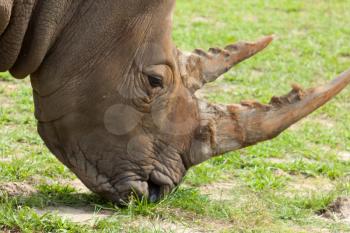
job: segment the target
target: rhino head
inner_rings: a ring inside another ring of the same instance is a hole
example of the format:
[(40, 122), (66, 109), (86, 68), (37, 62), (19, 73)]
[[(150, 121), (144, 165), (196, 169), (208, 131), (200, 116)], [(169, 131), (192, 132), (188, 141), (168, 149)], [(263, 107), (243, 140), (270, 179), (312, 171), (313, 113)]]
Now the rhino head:
[[(350, 71), (346, 72), (326, 86), (304, 91), (296, 85), (289, 94), (281, 97), (273, 97), (270, 103), (266, 105), (251, 101), (228, 105), (213, 104), (197, 98), (195, 92), (209, 82), (214, 81), (236, 64), (261, 51), (272, 41), (272, 37), (265, 37), (254, 43), (240, 43), (229, 45), (223, 49), (213, 48), (208, 51), (197, 49), (190, 53), (185, 53), (176, 48), (171, 39), (172, 16), (175, 0), (157, 1), (126, 0), (110, 1), (65, 1), (65, 4), (50, 0), (37, 3), (32, 0), (32, 10), (28, 11), (30, 26), (21, 28), (23, 36), (14, 51), (18, 51), (14, 58), (0, 61), (0, 69), (5, 70), (9, 69), (14, 77), (21, 78), (30, 74), (35, 104), (35, 114), (38, 121), (38, 130), (49, 149), (93, 191), (117, 203), (127, 202), (132, 193), (155, 201), (167, 194), (179, 184), (189, 168), (215, 156), (252, 145), (272, 138), (331, 99), (350, 82)], [(13, 15), (7, 27), (0, 39), (0, 55), (6, 51), (6, 37), (12, 37), (11, 28), (18, 28), (18, 21), (12, 19), (22, 8), (13, 6)]]

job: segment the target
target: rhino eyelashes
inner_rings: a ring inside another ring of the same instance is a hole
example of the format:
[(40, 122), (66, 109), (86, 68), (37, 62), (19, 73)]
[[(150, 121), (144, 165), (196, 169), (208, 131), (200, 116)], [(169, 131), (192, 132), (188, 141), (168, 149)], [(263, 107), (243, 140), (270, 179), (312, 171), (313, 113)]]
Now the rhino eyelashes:
[(152, 88), (159, 88), (157, 87), (163, 88), (163, 81), (161, 77), (152, 75), (148, 75), (149, 84), (150, 84)]

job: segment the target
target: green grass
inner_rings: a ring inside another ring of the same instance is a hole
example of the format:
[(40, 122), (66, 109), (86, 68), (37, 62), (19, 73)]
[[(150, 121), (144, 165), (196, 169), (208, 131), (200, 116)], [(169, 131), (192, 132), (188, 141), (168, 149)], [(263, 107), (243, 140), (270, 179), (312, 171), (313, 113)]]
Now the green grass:
[[(173, 232), (166, 227), (172, 224), (185, 228), (226, 232), (350, 232), (350, 226), (341, 221), (334, 221), (319, 217), (317, 213), (340, 196), (350, 196), (350, 161), (339, 158), (339, 152), (350, 152), (350, 92), (349, 88), (327, 105), (273, 140), (211, 160), (190, 170), (183, 185), (157, 205), (141, 200), (135, 200), (126, 208), (121, 209), (90, 193), (80, 193), (71, 185), (66, 182), (75, 179), (74, 175), (51, 155), (39, 138), (36, 128), (31, 90), (28, 80), (15, 80), (6, 73), (0, 73), (0, 183), (21, 182), (32, 185), (38, 192), (27, 195), (11, 196), (4, 192), (0, 193), (0, 230), (15, 230), (23, 232)], [(212, 1), (208, 0), (178, 0), (174, 21), (174, 39), (178, 47), (187, 50), (225, 45), (238, 40), (254, 40), (262, 35), (275, 34), (277, 38), (271, 46), (259, 55), (237, 66), (225, 75), (224, 79), (217, 81), (217, 85), (231, 85), (236, 88), (231, 92), (220, 91), (207, 95), (210, 101), (225, 103), (239, 102), (243, 99), (255, 99), (267, 103), (272, 96), (288, 93), (291, 84), (298, 83), (306, 87), (315, 86), (326, 82), (350, 66), (350, 16), (348, 12), (349, 0), (307, 0), (303, 1), (273, 0), (268, 1), (258, 0), (243, 1), (229, 0)], [(54, 214), (38, 215), (34, 210), (49, 206), (70, 206), (75, 208), (90, 207), (93, 211), (108, 210), (115, 214), (109, 218), (97, 221), (92, 225), (81, 226)]]

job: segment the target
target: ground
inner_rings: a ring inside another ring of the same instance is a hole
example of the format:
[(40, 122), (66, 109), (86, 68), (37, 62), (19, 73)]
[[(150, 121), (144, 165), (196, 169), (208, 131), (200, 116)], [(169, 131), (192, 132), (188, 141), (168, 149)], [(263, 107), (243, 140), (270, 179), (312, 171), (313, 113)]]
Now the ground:
[[(28, 80), (15, 80), (6, 73), (1, 73), (0, 83), (0, 231), (9, 232), (247, 232), (350, 232), (350, 87), (330, 103), (293, 127), (274, 140), (211, 160), (190, 170), (180, 188), (157, 205), (136, 200), (126, 208), (121, 209), (90, 193), (67, 168), (48, 152), (36, 132), (31, 90)], [(178, 0), (174, 28), (174, 39), (180, 48), (191, 50), (196, 47), (207, 48), (211, 46), (221, 46), (242, 39), (252, 40), (268, 34), (275, 34), (277, 39), (265, 52), (236, 67), (216, 83), (209, 86), (200, 94), (211, 101), (225, 103), (238, 102), (243, 99), (256, 99), (265, 103), (274, 95), (287, 93), (291, 84), (298, 83), (306, 87), (322, 84), (350, 67), (350, 15), (348, 11), (350, 0), (308, 0), (300, 1), (278, 0), (265, 1), (261, 0), (240, 1), (236, 0)]]

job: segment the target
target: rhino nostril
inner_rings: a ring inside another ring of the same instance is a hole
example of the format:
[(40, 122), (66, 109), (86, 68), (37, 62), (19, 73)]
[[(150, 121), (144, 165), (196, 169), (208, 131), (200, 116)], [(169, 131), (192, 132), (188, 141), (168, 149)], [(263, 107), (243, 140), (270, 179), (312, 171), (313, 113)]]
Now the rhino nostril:
[(154, 183), (150, 180), (148, 181), (149, 197), (149, 201), (153, 203), (157, 201), (161, 198), (160, 187), (160, 186)]

